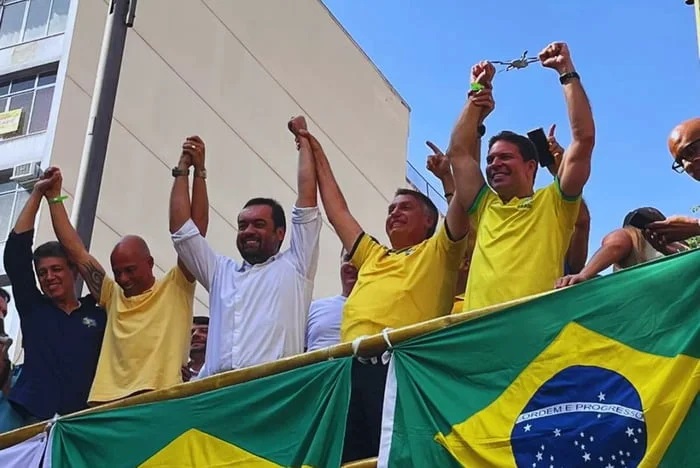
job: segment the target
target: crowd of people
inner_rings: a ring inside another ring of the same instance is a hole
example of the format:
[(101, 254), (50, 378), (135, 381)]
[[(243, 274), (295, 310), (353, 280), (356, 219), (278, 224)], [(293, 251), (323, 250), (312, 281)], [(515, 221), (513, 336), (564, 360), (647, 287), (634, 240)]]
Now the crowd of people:
[[(540, 64), (555, 71), (568, 111), (572, 144), (562, 149), (550, 128), (548, 150), (555, 161), (547, 166), (552, 181), (537, 191), (533, 187), (542, 156), (528, 137), (504, 130), (489, 139), (485, 166), (481, 167), (481, 144), (487, 117), (495, 108), (493, 92), (494, 65), (484, 61), (473, 66), (467, 101), (453, 129), (445, 153), (429, 141), (428, 169), (441, 179), (449, 205), (443, 220), (431, 199), (412, 189), (399, 188), (387, 209), (385, 228), (390, 245), (386, 246), (364, 230), (348, 206), (323, 149), (300, 115), (287, 123), (298, 150), (297, 198), (291, 212), (290, 248), (280, 251), (288, 229), (284, 208), (272, 198), (251, 198), (239, 213), (236, 243), (242, 261), (215, 253), (207, 240), (208, 208), (204, 141), (195, 135), (186, 139), (173, 173), (169, 227), (178, 263), (157, 280), (149, 247), (142, 237), (127, 235), (115, 245), (110, 257), (113, 279), (84, 246), (70, 222), (63, 203), (61, 170), (49, 167), (35, 185), (8, 238), (3, 259), (15, 298), (0, 289), (0, 312), (4, 316), (12, 298), (20, 318), (25, 356), (23, 365), (13, 369), (7, 357), (10, 338), (0, 339), (0, 432), (122, 398), (368, 336), (448, 314), (475, 310), (586, 281), (613, 265), (616, 270), (687, 249), (684, 240), (700, 234), (699, 220), (681, 216), (666, 217), (649, 206), (632, 211), (619, 229), (604, 237), (601, 247), (586, 264), (590, 217), (582, 196), (590, 171), (596, 130), (591, 107), (566, 44), (553, 42), (539, 53)], [(343, 458), (348, 461), (377, 456), (387, 364), (377, 359), (353, 359), (351, 396)], [(312, 301), (322, 221), (317, 199), (319, 194), (328, 219), (340, 241), (340, 295)], [(672, 131), (669, 141), (673, 169), (700, 180), (700, 118), (684, 122)], [(47, 202), (56, 239), (33, 248), (35, 217), (43, 200)], [(209, 294), (209, 317), (193, 317), (195, 283), (200, 283)], [(83, 279), (90, 294), (79, 298), (75, 292), (78, 275)]]

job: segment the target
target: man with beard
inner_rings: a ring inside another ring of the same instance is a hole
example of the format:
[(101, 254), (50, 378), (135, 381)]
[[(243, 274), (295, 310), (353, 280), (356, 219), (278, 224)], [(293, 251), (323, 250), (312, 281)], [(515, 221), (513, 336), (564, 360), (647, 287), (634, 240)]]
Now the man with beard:
[(343, 308), (356, 283), (358, 272), (356, 267), (351, 263), (350, 258), (346, 251), (342, 248), (341, 257), (340, 275), (342, 291), (340, 295), (323, 298), (312, 302), (309, 310), (306, 335), (306, 350), (311, 351), (340, 343), (340, 328)]
[[(450, 158), (457, 186), (463, 186), (460, 203), (468, 209), (471, 224), (477, 231), (476, 244), (470, 267), (465, 296), (464, 312), (514, 300), (553, 289), (557, 280), (562, 276), (565, 259), (581, 204), (581, 195), (590, 173), (595, 134), (594, 123), (589, 102), (573, 65), (567, 45), (563, 43), (551, 43), (539, 55), (542, 66), (553, 69), (558, 73), (568, 108), (572, 139), (562, 158), (561, 164), (554, 182), (544, 188), (534, 191), (534, 183), (538, 162), (535, 146), (527, 137), (505, 130), (490, 139), (485, 171), (486, 181), (472, 153), (468, 158)], [(473, 116), (480, 111), (469, 102), (460, 120), (469, 122), (462, 137), (468, 143), (477, 133), (477, 122)], [(491, 93), (491, 83), (495, 70), (492, 64), (482, 61), (481, 66), (486, 77), (477, 87), (472, 87), (471, 94)], [(451, 145), (466, 145), (453, 135)]]
[[(170, 228), (175, 248), (184, 263), (209, 293), (210, 303), (210, 324), (206, 352), (206, 361), (199, 374), (199, 378), (226, 371), (271, 361), (303, 352), (307, 313), (310, 305), (317, 266), (322, 219), (316, 201), (317, 187), (313, 161), (308, 142), (300, 140), (298, 144), (298, 196), (292, 211), (292, 225), (291, 244), (288, 250), (279, 252), (287, 229), (284, 210), (275, 200), (268, 198), (253, 198), (246, 203), (238, 216), (237, 247), (243, 259), (240, 263), (231, 258), (216, 254), (189, 218), (190, 208), (189, 194), (186, 186), (174, 187), (170, 202)], [(296, 117), (289, 122), (288, 127), (294, 134), (307, 126), (304, 117)]]

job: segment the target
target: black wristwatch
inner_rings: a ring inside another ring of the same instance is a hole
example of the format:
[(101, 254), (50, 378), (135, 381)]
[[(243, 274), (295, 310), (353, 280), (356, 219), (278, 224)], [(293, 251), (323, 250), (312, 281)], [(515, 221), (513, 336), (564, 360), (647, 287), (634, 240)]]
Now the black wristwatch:
[(483, 137), (484, 136), (486, 132), (486, 128), (484, 124), (480, 124), (477, 128), (478, 135), (479, 137)]
[(185, 176), (189, 176), (189, 168), (183, 170), (176, 166), (172, 168), (172, 176), (174, 177)]
[(579, 79), (580, 81), (580, 76), (577, 72), (573, 71), (575, 72), (569, 72), (561, 74), (559, 78), (560, 82), (562, 85), (567, 83), (573, 79)]

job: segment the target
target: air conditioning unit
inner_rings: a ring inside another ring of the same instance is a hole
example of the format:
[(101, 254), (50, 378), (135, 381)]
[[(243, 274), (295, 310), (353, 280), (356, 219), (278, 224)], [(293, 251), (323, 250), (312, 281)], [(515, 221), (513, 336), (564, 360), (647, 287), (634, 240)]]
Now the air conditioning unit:
[(10, 178), (11, 181), (15, 181), (21, 185), (30, 185), (38, 181), (42, 173), (39, 160), (15, 165), (13, 168), (12, 176)]

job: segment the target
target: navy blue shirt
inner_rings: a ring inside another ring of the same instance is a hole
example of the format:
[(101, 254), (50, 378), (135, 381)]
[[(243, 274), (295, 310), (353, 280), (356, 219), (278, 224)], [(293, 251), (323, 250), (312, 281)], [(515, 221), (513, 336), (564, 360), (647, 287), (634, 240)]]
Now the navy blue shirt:
[(15, 305), (19, 315), (25, 354), (23, 370), (9, 395), (9, 401), (20, 411), (41, 419), (49, 419), (57, 413), (62, 415), (85, 409), (89, 393), (94, 377), (106, 323), (106, 315), (91, 296), (80, 298), (81, 306), (69, 314), (60, 309), (36, 287), (32, 256), (33, 230), (18, 234), (10, 232), (4, 251), (4, 261), (6, 272), (12, 284)]

